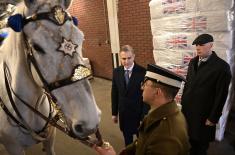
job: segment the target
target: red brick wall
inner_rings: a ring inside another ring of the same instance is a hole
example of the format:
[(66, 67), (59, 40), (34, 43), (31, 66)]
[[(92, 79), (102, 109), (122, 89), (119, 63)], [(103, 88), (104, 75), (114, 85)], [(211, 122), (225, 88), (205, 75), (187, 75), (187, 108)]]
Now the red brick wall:
[(150, 21), (149, 0), (119, 0), (118, 3), (118, 17), (119, 23), (120, 41), (120, 45), (128, 44), (132, 46), (133, 46), (134, 49), (136, 54), (136, 62), (145, 67), (146, 67), (148, 63), (154, 63), (153, 52), (152, 37), (150, 23)]
[[(85, 36), (85, 40), (83, 46), (83, 56), (90, 59), (94, 74), (96, 76), (112, 79), (112, 60), (111, 49), (110, 44), (105, 43), (109, 38), (109, 33), (106, 3), (104, 8), (105, 0), (74, 0), (72, 5), (69, 10), (71, 14), (79, 19), (79, 28), (84, 32)], [(136, 55), (136, 62), (145, 67), (147, 63), (154, 63), (153, 56), (152, 38), (150, 26), (149, 0), (118, 0), (118, 16), (119, 24), (120, 46), (126, 44), (130, 44), (135, 49)]]
[(85, 40), (83, 44), (83, 56), (89, 58), (93, 71), (94, 76), (102, 77), (111, 79), (112, 75), (112, 57), (110, 44), (106, 44), (106, 40), (109, 40), (109, 31), (107, 18), (105, 17), (107, 14), (105, 10), (107, 10), (107, 9), (103, 7), (107, 5), (103, 3), (107, 1), (105, 0), (74, 0), (71, 7), (70, 7), (69, 11), (72, 15), (77, 17), (79, 21), (79, 26), (78, 26), (83, 32), (85, 36)]

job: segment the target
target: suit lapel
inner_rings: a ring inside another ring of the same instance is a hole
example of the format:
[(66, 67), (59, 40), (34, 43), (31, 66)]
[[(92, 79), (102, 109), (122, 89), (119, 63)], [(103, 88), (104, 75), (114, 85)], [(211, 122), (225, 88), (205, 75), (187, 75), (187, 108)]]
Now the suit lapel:
[(193, 69), (194, 73), (196, 73), (198, 69), (198, 65), (199, 57), (197, 56), (195, 60), (193, 62)]
[(119, 78), (120, 80), (120, 84), (124, 91), (125, 89), (126, 91), (126, 87), (124, 74), (125, 70), (124, 72), (124, 67), (122, 66), (120, 70)]

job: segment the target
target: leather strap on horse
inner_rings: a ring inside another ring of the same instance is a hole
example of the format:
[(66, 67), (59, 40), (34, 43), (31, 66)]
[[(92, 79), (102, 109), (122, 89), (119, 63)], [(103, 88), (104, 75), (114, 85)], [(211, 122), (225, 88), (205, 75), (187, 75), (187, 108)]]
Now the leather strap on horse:
[[(22, 116), (18, 110), (13, 99), (11, 92), (13, 92), (20, 101), (26, 105), (25, 103), (27, 103), (24, 101), (15, 94), (12, 88), (9, 83), (6, 73), (7, 71), (10, 75), (9, 70), (5, 62), (3, 65), (4, 69), (4, 75), (6, 88), (10, 102), (14, 110), (19, 118), (20, 118), (21, 122), (15, 118), (13, 114), (11, 114), (10, 112), (6, 107), (3, 101), (2, 100), (2, 104), (4, 104), (5, 110), (7, 114), (10, 113), (9, 117), (10, 116), (13, 120), (13, 121), (28, 131), (29, 131), (32, 136), (35, 140), (41, 141), (45, 140), (45, 138), (40, 136), (39, 137), (39, 133), (43, 132), (46, 128), (48, 124), (47, 121), (44, 127), (43, 126), (43, 130), (39, 131), (38, 132), (33, 130), (27, 123)], [(33, 109), (35, 110), (34, 107)]]
[[(95, 134), (97, 139), (98, 140), (94, 141), (89, 137), (85, 138), (81, 138), (77, 137), (76, 136), (73, 132), (69, 131), (68, 132), (68, 128), (60, 126), (57, 122), (59, 118), (59, 114), (54, 117), (49, 116), (47, 117), (45, 116), (34, 108), (29, 104), (26, 102), (16, 94), (11, 86), (11, 84), (6, 74), (6, 70), (8, 74), (10, 77), (10, 72), (5, 63), (4, 64), (4, 69), (5, 81), (7, 89), (8, 96), (12, 106), (15, 111), (15, 112), (21, 121), (21, 122), (8, 110), (3, 101), (1, 97), (0, 99), (1, 105), (8, 116), (20, 126), (25, 129), (29, 131), (32, 136), (38, 138), (36, 139), (45, 140), (36, 133), (38, 132), (33, 131), (31, 127), (27, 124), (18, 110), (16, 105), (13, 99), (12, 94), (14, 94), (16, 98), (20, 101), (32, 111), (44, 120), (46, 121), (46, 124), (43, 129), (46, 129), (48, 124), (50, 124), (63, 132), (67, 135), (72, 136), (88, 146), (92, 146), (96, 144), (100, 146), (103, 144), (103, 141), (100, 133), (98, 129), (96, 133)], [(50, 103), (50, 108), (53, 100), (56, 104), (56, 99), (51, 92), (55, 89), (74, 83), (80, 80), (71, 80), (72, 76), (68, 77), (68, 78), (57, 81), (50, 84), (45, 80), (40, 71), (37, 63), (33, 55), (32, 49), (33, 48), (29, 46), (29, 42), (26, 41), (26, 46), (28, 49), (28, 58), (30, 62), (28, 60), (28, 63), (32, 62), (40, 78), (44, 85), (43, 87), (46, 92), (44, 92), (47, 96)], [(60, 6), (57, 6), (53, 8), (52, 12), (43, 13), (39, 13), (34, 15), (27, 18), (23, 18), (23, 26), (28, 23), (32, 21), (41, 20), (49, 20), (56, 24), (57, 25), (62, 25), (68, 20), (72, 20), (72, 18), (65, 12), (63, 10)], [(62, 18), (57, 18), (61, 16), (56, 16), (56, 13), (60, 13), (61, 11), (63, 14)], [(13, 20), (13, 23), (17, 23), (17, 25), (20, 25), (18, 20)], [(22, 29), (21, 24), (19, 33)], [(24, 32), (23, 35), (25, 35)], [(74, 70), (76, 69), (75, 67)]]
[[(40, 79), (43, 83), (43, 85), (44, 89), (48, 92), (50, 92), (54, 90), (62, 87), (67, 86), (74, 83), (89, 77), (91, 76), (91, 74), (87, 76), (85, 76), (85, 77), (78, 80), (72, 81), (74, 80), (71, 80), (73, 76), (73, 74), (64, 79), (59, 80), (51, 83), (49, 83), (46, 81), (41, 73), (37, 63), (33, 55), (32, 51), (31, 50), (29, 54), (28, 52), (28, 56), (29, 62), (31, 62), (32, 63), (37, 73), (40, 78)], [(73, 70), (73, 73), (74, 73), (78, 66), (79, 67), (83, 67), (87, 68), (86, 67), (80, 64), (76, 66), (75, 66)], [(56, 99), (53, 95), (49, 94), (52, 96), (54, 102), (55, 101), (56, 103)]]
[(0, 98), (0, 105), (6, 114), (16, 123), (21, 127), (25, 129), (26, 130), (28, 129), (12, 115), (14, 114), (11, 114), (11, 113), (4, 103), (1, 97)]
[[(42, 130), (35, 133), (39, 133), (44, 131), (49, 123), (59, 129), (64, 132), (65, 130), (64, 128), (55, 123), (59, 120), (51, 117), (51, 109), (50, 112), (48, 117), (45, 116), (41, 113), (35, 109), (25, 101), (18, 96), (14, 91), (10, 85), (6, 74), (6, 69), (8, 72), (8, 69), (5, 63), (4, 64), (4, 71), (5, 81), (6, 87), (10, 102), (16, 113), (22, 121), (23, 120), (24, 120), (20, 113), (19, 112), (16, 106), (12, 96), (11, 93), (11, 92), (25, 105), (32, 111), (42, 118), (42, 119), (46, 121), (46, 123)], [(49, 99), (50, 105), (50, 110), (51, 108), (52, 102), (51, 104), (52, 100), (50, 98), (49, 94), (46, 93), (46, 94)], [(20, 124), (24, 125), (21, 123), (20, 123)], [(26, 128), (25, 126), (24, 128)]]
[[(30, 22), (40, 20), (48, 20), (59, 26), (64, 24), (67, 20), (72, 20), (72, 18), (68, 13), (64, 11), (62, 7), (58, 6), (54, 6), (56, 7), (53, 7), (51, 12), (38, 13), (24, 19), (23, 24), (25, 25)], [(56, 16), (56, 12), (58, 11), (62, 12), (63, 20), (58, 20), (58, 16)]]
[[(47, 83), (47, 82), (42, 75), (38, 67), (38, 65), (33, 55), (32, 50), (28, 42), (26, 42), (27, 47), (28, 49), (28, 53), (27, 57), (30, 61), (27, 62), (31, 62), (35, 68), (40, 78), (43, 83), (44, 88), (47, 93), (46, 93), (50, 101), (57, 102), (57, 100), (55, 96), (54, 96), (50, 93), (51, 91), (60, 87), (67, 85), (72, 83), (67, 83), (59, 84), (59, 86), (52, 84), (51, 85)], [(97, 132), (95, 134), (97, 138), (97, 141), (94, 141), (90, 140), (90, 137), (84, 138), (84, 139), (76, 137), (74, 136), (76, 135), (71, 135), (67, 129), (65, 128), (64, 128), (56, 123), (57, 122), (59, 118), (54, 117), (49, 123), (53, 126), (65, 133), (65, 134), (77, 139), (82, 143), (86, 145), (91, 147), (95, 144), (99, 146), (103, 145), (104, 143), (102, 139), (101, 135), (98, 129), (97, 128)], [(29, 108), (33, 111), (38, 114), (41, 118), (46, 119), (45, 116), (40, 113), (33, 108)], [(30, 104), (29, 107), (31, 107)], [(69, 78), (71, 78), (70, 76)], [(57, 87), (54, 87), (55, 86)]]
[[(32, 130), (24, 120), (20, 113), (19, 112), (16, 106), (12, 96), (11, 93), (12, 93), (26, 106), (32, 111), (36, 114), (41, 118), (46, 121), (46, 124), (43, 129), (44, 131), (48, 125), (49, 124), (50, 124), (66, 134), (67, 135), (71, 136), (76, 139), (77, 139), (82, 143), (90, 147), (91, 147), (95, 144), (99, 146), (105, 145), (108, 143), (103, 141), (100, 133), (98, 129), (97, 130), (95, 134), (97, 139), (98, 140), (92, 140), (90, 137), (82, 138), (75, 137), (74, 135), (71, 135), (67, 129), (57, 124), (58, 119), (59, 121), (59, 116), (57, 115), (54, 117), (47, 117), (35, 109), (25, 101), (18, 96), (14, 91), (10, 85), (6, 74), (7, 71), (9, 75), (10, 74), (7, 66), (4, 62), (4, 70), (5, 82), (8, 95), (12, 106), (16, 113), (23, 122), (24, 123), (22, 123), (13, 116), (9, 110), (8, 110), (0, 96), (0, 98), (1, 106), (6, 113), (13, 121), (26, 130), (28, 130), (34, 139), (41, 141), (45, 140), (46, 139), (40, 136), (39, 137), (40, 132), (43, 132), (42, 130), (39, 132), (36, 132)], [(52, 100), (49, 94), (46, 93), (47, 96), (51, 105)]]

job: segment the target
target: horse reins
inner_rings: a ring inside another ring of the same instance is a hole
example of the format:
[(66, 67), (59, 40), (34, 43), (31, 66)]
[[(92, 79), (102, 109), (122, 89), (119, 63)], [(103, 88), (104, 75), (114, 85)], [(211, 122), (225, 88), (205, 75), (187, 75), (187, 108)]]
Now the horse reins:
[[(95, 135), (97, 139), (95, 140), (88, 136), (89, 137), (83, 138), (77, 137), (73, 134), (74, 133), (69, 131), (66, 124), (65, 123), (65, 127), (62, 126), (57, 123), (58, 121), (61, 117), (58, 112), (53, 118), (52, 115), (52, 111), (51, 111), (53, 103), (57, 102), (56, 98), (51, 92), (52, 90), (60, 88), (76, 82), (79, 80), (76, 81), (71, 80), (72, 75), (68, 78), (49, 84), (47, 82), (42, 75), (39, 68), (37, 63), (33, 55), (32, 48), (26, 40), (26, 44), (28, 48), (28, 55), (27, 53), (28, 64), (32, 63), (39, 77), (43, 83), (43, 87), (45, 91), (46, 92), (43, 92), (47, 97), (49, 101), (50, 107), (50, 109), (49, 116), (47, 117), (33, 107), (16, 94), (10, 84), (9, 78), (10, 74), (10, 73), (9, 69), (5, 63), (4, 64), (4, 73), (6, 89), (8, 94), (9, 99), (14, 110), (17, 115), (20, 119), (21, 121), (18, 120), (10, 111), (4, 103), (1, 97), (0, 98), (0, 104), (3, 109), (8, 116), (17, 124), (24, 129), (29, 131), (32, 136), (35, 137), (40, 140), (44, 140), (42, 139), (44, 138), (38, 135), (42, 132), (47, 128), (49, 124), (55, 127), (67, 135), (74, 138), (79, 140), (82, 143), (86, 145), (91, 147), (95, 145), (107, 147), (110, 145), (108, 143), (103, 141), (103, 140), (98, 128), (95, 134)], [(27, 107), (41, 118), (46, 121), (45, 126), (39, 131), (33, 131), (33, 130), (25, 121), (18, 110), (12, 96), (12, 92), (14, 95), (19, 100)], [(24, 25), (32, 21), (40, 20), (44, 19), (49, 20), (58, 25), (63, 25), (66, 20), (71, 20), (70, 16), (65, 12), (66, 17), (64, 22), (58, 24), (51, 15), (53, 13), (50, 12), (46, 13), (40, 13), (25, 19), (24, 21)], [(55, 8), (56, 8), (60, 6), (56, 6)], [(77, 66), (73, 69), (75, 70)], [(78, 79), (81, 80), (85, 79), (84, 78), (82, 79)]]
[[(32, 136), (37, 140), (41, 141), (45, 139), (45, 138), (40, 136), (39, 134), (43, 132), (48, 126), (48, 124), (49, 124), (55, 127), (67, 135), (74, 138), (78, 140), (82, 143), (90, 147), (94, 146), (95, 145), (101, 146), (110, 145), (108, 144), (102, 140), (102, 137), (98, 128), (95, 134), (97, 140), (92, 139), (91, 137), (81, 138), (74, 136), (76, 135), (71, 134), (67, 128), (62, 126), (58, 124), (57, 123), (61, 116), (60, 116), (58, 112), (53, 118), (51, 115), (51, 109), (48, 117), (44, 116), (44, 115), (29, 104), (17, 95), (11, 86), (8, 78), (10, 75), (9, 69), (6, 64), (5, 62), (4, 65), (4, 75), (6, 88), (10, 102), (14, 110), (23, 123), (20, 122), (10, 111), (4, 103), (1, 97), (0, 96), (0, 100), (1, 104), (0, 105), (7, 115), (17, 124), (24, 129), (29, 131)], [(43, 128), (39, 131), (33, 131), (30, 126), (26, 123), (21, 115), (18, 110), (12, 96), (12, 92), (16, 97), (16, 98), (20, 100), (27, 107), (41, 118), (46, 121), (46, 123)], [(50, 94), (46, 92), (44, 92), (48, 98), (50, 105), (50, 110), (53, 103), (53, 100)]]

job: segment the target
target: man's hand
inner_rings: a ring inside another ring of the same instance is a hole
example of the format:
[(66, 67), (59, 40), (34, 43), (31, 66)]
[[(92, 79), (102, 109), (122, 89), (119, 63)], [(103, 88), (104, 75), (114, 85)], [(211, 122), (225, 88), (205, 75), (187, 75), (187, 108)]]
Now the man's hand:
[(118, 117), (116, 116), (112, 116), (112, 119), (114, 123), (118, 123)]
[(100, 155), (116, 155), (116, 153), (112, 146), (111, 145), (108, 147), (104, 147), (106, 148), (100, 147), (95, 145), (94, 147), (93, 145), (94, 150)]
[(206, 126), (215, 126), (217, 124), (215, 124), (210, 121), (209, 120), (208, 118), (205, 123)]

